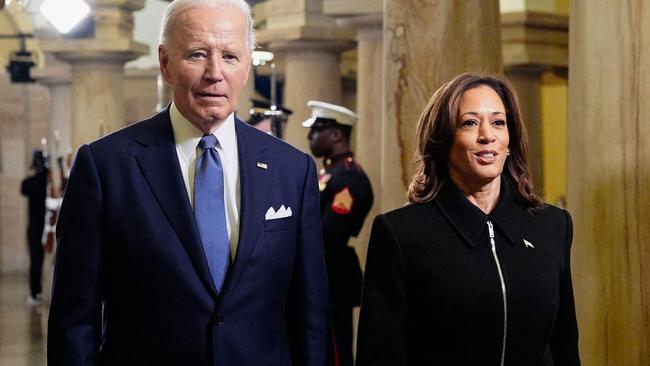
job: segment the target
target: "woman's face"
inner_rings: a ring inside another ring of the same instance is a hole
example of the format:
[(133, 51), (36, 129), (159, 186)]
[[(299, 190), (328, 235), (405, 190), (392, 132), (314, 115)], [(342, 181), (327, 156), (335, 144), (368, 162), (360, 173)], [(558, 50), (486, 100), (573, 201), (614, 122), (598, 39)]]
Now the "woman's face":
[(508, 152), (509, 138), (504, 104), (498, 94), (489, 86), (483, 85), (466, 91), (462, 96), (460, 104), (448, 161), (449, 174), (453, 181), (464, 185), (475, 186), (482, 186), (488, 184), (501, 175)]

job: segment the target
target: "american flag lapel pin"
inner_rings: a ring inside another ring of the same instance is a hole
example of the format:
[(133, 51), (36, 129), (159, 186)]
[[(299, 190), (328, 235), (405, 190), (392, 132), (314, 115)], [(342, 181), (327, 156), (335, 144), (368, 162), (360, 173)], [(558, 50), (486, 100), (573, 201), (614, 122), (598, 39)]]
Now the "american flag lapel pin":
[(265, 170), (268, 169), (268, 165), (266, 163), (260, 162), (256, 162), (256, 165), (258, 168), (265, 169)]

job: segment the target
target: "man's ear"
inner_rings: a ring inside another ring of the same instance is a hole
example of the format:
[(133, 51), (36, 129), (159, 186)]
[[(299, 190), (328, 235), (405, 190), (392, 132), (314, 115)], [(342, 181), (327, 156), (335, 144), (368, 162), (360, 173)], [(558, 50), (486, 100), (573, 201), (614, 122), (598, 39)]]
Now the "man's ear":
[(344, 137), (343, 132), (339, 129), (335, 127), (333, 127), (332, 129), (331, 127), (330, 137), (332, 141), (337, 143), (341, 141)]
[(169, 63), (169, 55), (167, 51), (164, 47), (163, 45), (159, 45), (158, 50), (159, 65), (161, 74), (166, 83), (170, 84), (171, 86), (170, 78), (169, 69), (168, 71)]

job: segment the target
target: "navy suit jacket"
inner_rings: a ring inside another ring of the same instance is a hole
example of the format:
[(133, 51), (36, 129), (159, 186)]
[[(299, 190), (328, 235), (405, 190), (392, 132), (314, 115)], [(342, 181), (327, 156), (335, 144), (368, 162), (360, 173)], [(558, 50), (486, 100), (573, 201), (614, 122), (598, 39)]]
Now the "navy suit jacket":
[[(323, 366), (326, 359), (328, 297), (322, 243), (317, 177), (314, 160), (289, 145), (236, 120), (241, 190), (240, 235), (236, 257), (230, 268), (221, 293), (217, 293), (211, 278), (178, 162), (169, 114), (168, 109), (149, 119), (123, 129), (79, 149), (64, 198), (57, 228), (58, 245), (48, 329), (48, 361), (50, 366), (67, 365), (304, 365)], [(265, 221), (265, 213), (271, 206), (277, 211), (281, 205), (291, 207), (293, 215), (287, 218)], [(267, 168), (258, 167), (258, 162), (266, 164)]]

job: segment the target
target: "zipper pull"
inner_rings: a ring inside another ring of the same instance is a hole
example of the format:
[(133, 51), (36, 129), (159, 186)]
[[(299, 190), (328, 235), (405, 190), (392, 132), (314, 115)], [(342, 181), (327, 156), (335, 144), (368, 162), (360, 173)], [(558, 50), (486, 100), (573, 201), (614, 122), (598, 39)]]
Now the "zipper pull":
[(489, 232), (489, 236), (490, 238), (494, 238), (495, 237), (494, 232), (493, 223), (492, 225), (491, 221), (487, 221), (488, 228)]

